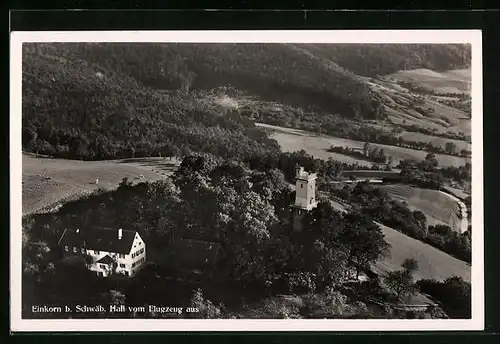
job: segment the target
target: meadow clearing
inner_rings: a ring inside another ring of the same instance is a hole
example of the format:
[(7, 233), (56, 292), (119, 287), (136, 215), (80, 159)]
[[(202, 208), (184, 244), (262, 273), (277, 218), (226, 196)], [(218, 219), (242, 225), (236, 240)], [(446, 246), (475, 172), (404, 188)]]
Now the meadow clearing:
[(426, 215), (428, 225), (446, 224), (456, 231), (461, 232), (465, 231), (468, 226), (467, 218), (463, 219), (459, 218), (459, 214), (461, 211), (460, 206), (456, 199), (452, 196), (436, 190), (424, 189), (407, 185), (382, 185), (381, 188), (385, 191), (393, 198), (406, 203), (409, 208), (413, 210), (420, 210)]
[(427, 69), (415, 69), (413, 70), (402, 70), (390, 75), (386, 76), (386, 78), (399, 80), (410, 81), (414, 82), (425, 88), (433, 90), (438, 93), (457, 93), (470, 92), (471, 82), (471, 69), (464, 69), (452, 70), (444, 72), (438, 72)]
[[(283, 151), (288, 152), (303, 150), (317, 158), (326, 160), (330, 158), (347, 163), (358, 163), (364, 165), (371, 165), (371, 162), (336, 153), (328, 152), (328, 149), (332, 146), (340, 146), (361, 149), (363, 148), (364, 142), (349, 139), (337, 138), (330, 136), (317, 134), (297, 129), (286, 128), (267, 124), (257, 123), (257, 126), (271, 130), (271, 137), (279, 143)], [(424, 159), (428, 152), (394, 146), (370, 143), (371, 147), (376, 147), (380, 149), (384, 149), (385, 154), (393, 157), (395, 164), (404, 159), (420, 161)], [(442, 154), (436, 154), (436, 158), (441, 166), (462, 166), (470, 159)]]
[[(134, 182), (163, 179), (172, 173), (179, 162), (165, 158), (143, 158), (107, 161), (86, 161), (55, 159), (47, 157), (41, 157), (30, 154), (23, 154), (22, 161), (22, 211), (23, 215), (31, 213), (69, 199), (89, 193), (99, 188), (110, 189), (116, 188), (125, 177)], [(97, 185), (95, 179), (100, 179)]]

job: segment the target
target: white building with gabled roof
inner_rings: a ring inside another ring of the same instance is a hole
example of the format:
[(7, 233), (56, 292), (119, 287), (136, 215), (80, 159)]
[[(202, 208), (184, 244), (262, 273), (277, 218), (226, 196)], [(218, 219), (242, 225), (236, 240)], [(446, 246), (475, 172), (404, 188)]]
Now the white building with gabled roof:
[(144, 267), (146, 260), (146, 244), (137, 231), (119, 229), (99, 228), (91, 228), (86, 230), (74, 229), (66, 229), (59, 240), (58, 244), (61, 248), (65, 257), (70, 257), (79, 256), (85, 259), (87, 268), (92, 271), (94, 271), (100, 276), (107, 277), (114, 274), (129, 276), (133, 276)]

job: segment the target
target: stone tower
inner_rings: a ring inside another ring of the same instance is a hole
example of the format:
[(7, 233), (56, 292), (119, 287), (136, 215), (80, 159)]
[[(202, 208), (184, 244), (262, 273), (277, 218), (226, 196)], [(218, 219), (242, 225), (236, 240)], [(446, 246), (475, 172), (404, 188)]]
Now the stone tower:
[(293, 205), (293, 226), (295, 230), (301, 230), (302, 226), (302, 218), (305, 212), (309, 211), (316, 207), (318, 203), (315, 196), (316, 190), (316, 183), (317, 175), (314, 173), (309, 173), (305, 171), (303, 167), (297, 166), (295, 170), (296, 186), (296, 193), (295, 202)]

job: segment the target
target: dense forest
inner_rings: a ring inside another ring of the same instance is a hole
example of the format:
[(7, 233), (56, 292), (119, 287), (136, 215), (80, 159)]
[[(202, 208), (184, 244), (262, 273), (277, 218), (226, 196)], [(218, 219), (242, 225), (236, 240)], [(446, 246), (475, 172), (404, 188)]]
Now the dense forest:
[[(401, 69), (423, 67), (442, 69), (463, 67), (469, 50), (457, 46), (419, 45), (414, 47), (405, 45), (311, 45), (281, 44), (195, 44), (56, 43), (52, 44), (24, 44), (23, 49), (23, 149), (61, 157), (87, 159), (104, 159), (154, 155), (186, 155), (196, 150), (226, 157), (243, 156), (278, 147), (248, 120), (248, 114), (222, 108), (199, 98), (197, 92), (227, 86), (267, 101), (277, 101), (296, 109), (300, 109), (300, 113), (281, 113), (283, 120), (267, 118), (269, 114), (260, 112), (255, 119), (265, 122), (284, 122), (304, 123), (304, 129), (320, 130), (343, 137), (361, 138), (386, 134), (355, 125), (352, 119), (380, 119), (385, 117), (383, 105), (368, 87), (354, 73), (368, 75), (389, 73)], [(307, 128), (312, 123), (317, 123), (317, 128)]]
[(25, 53), (23, 67), (23, 149), (60, 157), (92, 160), (147, 156), (159, 156), (186, 155), (193, 151), (202, 151), (225, 157), (238, 157), (278, 150), (278, 145), (246, 118), (191, 98), (187, 99), (176, 95), (165, 94), (143, 87), (134, 79), (123, 74), (101, 73), (84, 61), (79, 60), (70, 62), (54, 56)]

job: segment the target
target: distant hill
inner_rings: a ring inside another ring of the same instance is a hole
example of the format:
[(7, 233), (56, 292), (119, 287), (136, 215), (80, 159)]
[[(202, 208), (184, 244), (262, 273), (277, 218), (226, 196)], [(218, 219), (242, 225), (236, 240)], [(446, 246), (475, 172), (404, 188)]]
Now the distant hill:
[(383, 100), (362, 76), (394, 73), (402, 69), (421, 68), (441, 70), (467, 68), (471, 49), (467, 46), (445, 45), (274, 44), (166, 44), (114, 43), (30, 43), (23, 45), (23, 147), (28, 150), (65, 157), (78, 157), (88, 159), (109, 159), (151, 154), (175, 154), (181, 151), (203, 151), (225, 156), (238, 156), (279, 149), (277, 144), (269, 139), (247, 119), (238, 112), (200, 99), (199, 92), (225, 86), (264, 101), (274, 101), (309, 111), (309, 122), (312, 113), (349, 119), (384, 119), (387, 115)]
[(394, 73), (401, 70), (426, 69), (437, 71), (444, 71), (456, 69), (465, 69), (470, 67), (471, 53), (471, 45), (453, 44), (340, 44), (315, 44), (313, 45), (305, 45), (310, 52), (317, 56), (334, 61), (341, 66), (359, 75), (373, 77), (379, 75), (385, 75)]
[[(188, 154), (193, 151), (202, 151), (225, 157), (239, 157), (279, 150), (278, 145), (250, 121), (237, 113), (225, 110), (194, 98), (162, 93), (146, 87), (127, 74), (116, 70), (104, 69), (91, 60), (79, 59), (66, 54), (62, 46), (45, 46), (40, 50), (32, 45), (25, 48), (23, 59), (23, 149), (65, 158), (76, 158), (88, 160), (112, 159), (129, 157)], [(113, 55), (101, 55), (104, 60), (113, 59)]]

